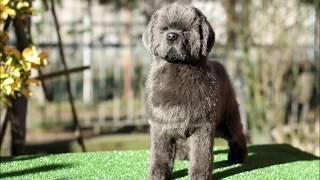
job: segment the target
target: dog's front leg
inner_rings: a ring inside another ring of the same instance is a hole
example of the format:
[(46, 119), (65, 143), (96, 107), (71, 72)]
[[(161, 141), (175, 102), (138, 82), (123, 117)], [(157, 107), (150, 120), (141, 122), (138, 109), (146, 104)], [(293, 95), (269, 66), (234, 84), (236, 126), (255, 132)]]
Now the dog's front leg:
[(163, 132), (161, 127), (156, 126), (158, 127), (151, 126), (151, 154), (150, 159), (149, 176), (151, 180), (168, 180), (172, 179), (172, 171), (174, 163), (175, 149), (175, 144), (174, 139), (164, 132)]
[(211, 125), (206, 125), (203, 127), (201, 127), (194, 132), (190, 137), (190, 150), (189, 155), (190, 157), (189, 176), (191, 180), (211, 180), (212, 178), (213, 155), (213, 128), (209, 127)]

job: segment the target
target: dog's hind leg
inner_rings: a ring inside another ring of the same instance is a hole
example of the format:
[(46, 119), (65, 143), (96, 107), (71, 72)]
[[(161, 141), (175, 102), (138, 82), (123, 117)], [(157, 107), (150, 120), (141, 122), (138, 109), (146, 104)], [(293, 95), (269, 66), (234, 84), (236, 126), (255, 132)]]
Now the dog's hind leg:
[(150, 158), (149, 175), (151, 180), (168, 180), (172, 179), (172, 172), (174, 164), (175, 149), (175, 140), (170, 136), (165, 133), (162, 132), (160, 127), (155, 127), (151, 126), (151, 153)]
[(234, 104), (232, 109), (231, 107), (228, 112), (224, 115), (223, 125), (224, 133), (228, 142), (229, 147), (228, 160), (235, 163), (244, 163), (247, 158), (247, 147), (246, 138), (244, 134), (243, 129), (240, 118), (240, 112), (239, 114), (238, 104), (235, 103), (235, 106)]

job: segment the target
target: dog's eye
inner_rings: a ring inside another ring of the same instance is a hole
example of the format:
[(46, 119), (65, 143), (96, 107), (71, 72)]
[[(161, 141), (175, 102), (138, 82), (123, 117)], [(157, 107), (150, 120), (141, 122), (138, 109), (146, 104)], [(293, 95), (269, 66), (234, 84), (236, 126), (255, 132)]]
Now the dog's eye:
[(163, 26), (162, 31), (167, 31), (168, 29), (167, 25), (166, 27), (164, 27)]
[(183, 29), (182, 32), (187, 32), (188, 30), (187, 29)]

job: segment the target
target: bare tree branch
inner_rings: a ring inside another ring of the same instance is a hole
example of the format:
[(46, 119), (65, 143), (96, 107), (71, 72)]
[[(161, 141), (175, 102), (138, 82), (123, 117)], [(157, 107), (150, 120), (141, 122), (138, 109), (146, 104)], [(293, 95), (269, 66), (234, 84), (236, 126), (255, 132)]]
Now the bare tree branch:
[[(83, 152), (87, 151), (86, 150), (83, 139), (83, 136), (78, 119), (75, 106), (74, 104), (74, 100), (72, 94), (70, 82), (70, 77), (69, 73), (67, 73), (65, 74), (66, 80), (66, 85), (67, 89), (68, 97), (70, 104), (73, 117), (74, 128), (77, 138), (77, 140), (82, 149)], [(63, 66), (64, 71), (67, 71), (68, 69), (67, 64), (65, 59), (65, 55), (64, 53), (62, 40), (60, 32), (60, 27), (56, 13), (55, 7), (54, 0), (51, 0), (51, 12), (53, 16), (55, 25), (56, 31), (58, 38), (59, 51), (61, 59)]]

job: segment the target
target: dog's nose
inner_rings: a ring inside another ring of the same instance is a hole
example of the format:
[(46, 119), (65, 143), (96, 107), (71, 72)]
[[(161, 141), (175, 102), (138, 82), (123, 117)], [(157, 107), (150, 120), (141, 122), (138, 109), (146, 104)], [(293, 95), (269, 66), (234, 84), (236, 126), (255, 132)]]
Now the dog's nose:
[(167, 34), (167, 40), (172, 41), (173, 41), (177, 40), (178, 36), (178, 34), (173, 32), (171, 32)]

